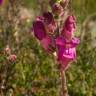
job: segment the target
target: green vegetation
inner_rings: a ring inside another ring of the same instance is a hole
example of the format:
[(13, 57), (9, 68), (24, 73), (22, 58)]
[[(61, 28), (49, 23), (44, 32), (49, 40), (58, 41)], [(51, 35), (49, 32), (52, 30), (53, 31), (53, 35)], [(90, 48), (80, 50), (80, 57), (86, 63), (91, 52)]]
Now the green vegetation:
[[(59, 96), (61, 80), (60, 82), (60, 76), (58, 68), (58, 66), (55, 61), (55, 57), (51, 56), (44, 52), (44, 51), (40, 44), (33, 35), (33, 33), (29, 31), (33, 29), (31, 27), (35, 17), (36, 16), (42, 13), (40, 13), (42, 9), (42, 5), (39, 5), (40, 2), (38, 3), (39, 0), (24, 0), (24, 3), (23, 0), (17, 0), (15, 3), (14, 8), (13, 10), (9, 8), (8, 10), (8, 4), (5, 4), (2, 9), (0, 6), (0, 96)], [(69, 94), (71, 96), (96, 96), (96, 48), (91, 47), (91, 38), (90, 40), (91, 35), (89, 33), (89, 35), (82, 37), (84, 38), (81, 42), (78, 48), (77, 53), (78, 55), (77, 60), (78, 61), (73, 63), (66, 73), (67, 78), (67, 82)], [(73, 0), (72, 3), (73, 12), (76, 14), (77, 18), (77, 35), (80, 37), (83, 30), (89, 30), (85, 26), (82, 30), (83, 23), (86, 19), (88, 17), (92, 14), (94, 14), (96, 10), (96, 0)], [(6, 55), (5, 50), (4, 50), (7, 45), (9, 45), (12, 51), (12, 53), (16, 54), (17, 58), (15, 62), (12, 62), (8, 60), (8, 55)], [(28, 12), (26, 15), (26, 10), (24, 14), (22, 9), (22, 14), (21, 15), (18, 11), (20, 6), (21, 9), (21, 4)], [(46, 4), (46, 8), (49, 8), (47, 0), (43, 0), (41, 1), (44, 3), (44, 7)], [(23, 19), (20, 17), (24, 16), (24, 18)], [(96, 23), (95, 21), (95, 25), (96, 27)], [(96, 15), (95, 18), (96, 20)]]

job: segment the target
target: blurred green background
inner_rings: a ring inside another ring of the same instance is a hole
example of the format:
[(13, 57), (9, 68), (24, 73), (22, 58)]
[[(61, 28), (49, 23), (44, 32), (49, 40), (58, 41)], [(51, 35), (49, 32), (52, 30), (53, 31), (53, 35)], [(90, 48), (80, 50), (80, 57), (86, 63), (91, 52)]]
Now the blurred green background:
[[(33, 35), (32, 31), (31, 33), (32, 27), (32, 22), (34, 21), (35, 17), (42, 13), (42, 11), (49, 9), (48, 2), (47, 0), (14, 0), (13, 9), (8, 7), (8, 2), (4, 2), (6, 3), (2, 6), (2, 9), (0, 6), (0, 96), (59, 96), (60, 92), (61, 85), (60, 76), (59, 70), (54, 57), (45, 53), (41, 45), (40, 44)], [(80, 37), (81, 38), (81, 42), (77, 49), (77, 55), (78, 53), (77, 62), (73, 63), (66, 73), (67, 79), (67, 83), (69, 94), (69, 96), (96, 96), (96, 41), (96, 0), (72, 0), (72, 4), (71, 6), (73, 11), (77, 18), (77, 29), (76, 36)], [(7, 62), (7, 57), (5, 53), (4, 55), (4, 49), (8, 44), (12, 50), (13, 53), (17, 55), (17, 59), (16, 62)], [(18, 25), (18, 21), (20, 21), (19, 23)]]

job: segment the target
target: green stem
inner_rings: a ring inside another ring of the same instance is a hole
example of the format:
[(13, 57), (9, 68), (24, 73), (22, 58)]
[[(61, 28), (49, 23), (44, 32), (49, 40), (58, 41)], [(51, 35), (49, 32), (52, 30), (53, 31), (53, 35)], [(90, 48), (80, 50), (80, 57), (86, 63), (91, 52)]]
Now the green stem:
[(68, 96), (68, 92), (66, 79), (65, 71), (61, 70), (61, 75), (62, 85), (61, 96)]

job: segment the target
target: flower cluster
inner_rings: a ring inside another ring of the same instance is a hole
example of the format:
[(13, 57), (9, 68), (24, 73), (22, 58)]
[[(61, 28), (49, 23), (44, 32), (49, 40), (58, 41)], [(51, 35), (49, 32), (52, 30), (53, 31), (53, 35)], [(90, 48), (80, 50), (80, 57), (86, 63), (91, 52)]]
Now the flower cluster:
[(7, 59), (12, 62), (15, 62), (17, 58), (17, 56), (16, 55), (11, 53), (11, 50), (9, 46), (7, 46), (4, 51), (5, 51), (5, 54), (9, 56), (7, 56), (8, 58)]
[[(68, 66), (71, 62), (76, 60), (76, 48), (77, 46), (80, 42), (80, 40), (74, 36), (74, 33), (76, 29), (76, 17), (73, 15), (69, 15), (65, 21), (62, 30), (61, 29), (59, 25), (58, 27), (58, 20), (55, 19), (55, 18), (58, 14), (59, 18), (63, 12), (64, 14), (64, 8), (65, 8), (67, 3), (66, 3), (67, 1), (70, 2), (67, 0), (66, 1), (65, 3), (64, 1), (59, 3), (55, 2), (50, 2), (51, 8), (52, 8), (52, 12), (46, 12), (41, 16), (37, 17), (33, 24), (33, 28), (35, 37), (41, 42), (41, 44), (45, 50), (49, 53), (51, 53), (55, 51), (57, 56), (57, 59), (60, 65), (62, 70), (66, 70)], [(60, 29), (59, 31), (58, 33), (58, 29)]]
[(44, 16), (37, 17), (35, 22), (33, 23), (33, 27), (35, 36), (39, 39), (43, 47), (47, 52), (51, 52), (51, 48), (49, 47), (54, 47), (54, 40), (52, 36), (52, 33), (53, 35), (57, 27), (56, 22), (54, 20), (52, 13), (48, 12), (47, 12), (42, 15)]

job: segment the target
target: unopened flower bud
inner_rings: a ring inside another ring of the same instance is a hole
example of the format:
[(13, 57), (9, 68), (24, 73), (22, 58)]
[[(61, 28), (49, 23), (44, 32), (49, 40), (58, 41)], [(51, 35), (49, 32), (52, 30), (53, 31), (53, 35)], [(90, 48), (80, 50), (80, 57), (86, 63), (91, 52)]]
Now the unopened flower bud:
[(53, 13), (58, 14), (56, 15), (60, 15), (62, 13), (63, 9), (63, 8), (59, 3), (55, 3), (52, 8)]
[(6, 54), (10, 55), (11, 54), (11, 50), (9, 46), (7, 46), (4, 51), (5, 51)]
[(13, 62), (16, 61), (17, 57), (15, 54), (13, 54), (9, 56), (8, 59)]

